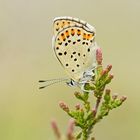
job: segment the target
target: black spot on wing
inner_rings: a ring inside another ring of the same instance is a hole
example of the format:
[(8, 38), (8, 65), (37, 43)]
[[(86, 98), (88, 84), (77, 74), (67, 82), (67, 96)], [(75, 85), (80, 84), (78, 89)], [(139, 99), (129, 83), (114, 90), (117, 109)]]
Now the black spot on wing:
[(57, 54), (60, 56), (62, 56), (62, 53), (60, 52)]
[(67, 44), (69, 43), (65, 43), (65, 46), (69, 45)]
[(65, 55), (68, 53), (65, 51), (64, 54)]
[(57, 43), (60, 45), (62, 45), (62, 42)]

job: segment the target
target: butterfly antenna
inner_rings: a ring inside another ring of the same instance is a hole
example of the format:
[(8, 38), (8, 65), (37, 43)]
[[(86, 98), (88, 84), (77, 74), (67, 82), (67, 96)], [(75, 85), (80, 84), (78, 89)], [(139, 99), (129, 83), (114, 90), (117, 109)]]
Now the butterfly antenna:
[(44, 86), (39, 87), (39, 89), (42, 89), (49, 86), (54, 84), (59, 83), (66, 81), (70, 80), (69, 79), (60, 78), (58, 79), (45, 80), (39, 80), (40, 83), (44, 82), (48, 83)]
[(56, 78), (58, 79), (54, 79), (44, 80), (39, 80), (38, 82), (42, 83), (43, 82), (51, 82), (56, 81), (60, 81), (69, 80), (65, 78)]

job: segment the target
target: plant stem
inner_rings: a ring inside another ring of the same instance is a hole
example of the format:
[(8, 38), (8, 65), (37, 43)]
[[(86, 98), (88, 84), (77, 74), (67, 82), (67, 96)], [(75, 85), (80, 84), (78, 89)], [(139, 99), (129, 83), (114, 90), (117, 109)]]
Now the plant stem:
[(101, 99), (101, 97), (97, 97), (97, 98), (94, 110), (95, 111), (94, 118), (96, 116), (98, 109)]
[(83, 132), (83, 140), (87, 140), (88, 138), (87, 129), (83, 129), (82, 134)]

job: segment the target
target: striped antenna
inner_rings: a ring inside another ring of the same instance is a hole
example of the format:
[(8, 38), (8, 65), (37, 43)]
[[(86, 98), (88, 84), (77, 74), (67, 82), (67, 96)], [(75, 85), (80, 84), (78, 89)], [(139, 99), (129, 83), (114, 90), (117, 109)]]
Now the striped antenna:
[(64, 82), (68, 82), (69, 80), (70, 79), (62, 78), (57, 78), (59, 79), (55, 79), (45, 80), (39, 80), (39, 83), (46, 83), (46, 85), (44, 86), (39, 87), (39, 89), (43, 89), (44, 88), (52, 85), (58, 83)]

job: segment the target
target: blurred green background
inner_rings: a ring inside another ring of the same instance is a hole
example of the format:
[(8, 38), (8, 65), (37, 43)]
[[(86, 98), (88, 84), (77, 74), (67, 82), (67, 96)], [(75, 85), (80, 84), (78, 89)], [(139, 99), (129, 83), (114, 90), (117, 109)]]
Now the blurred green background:
[(57, 78), (66, 76), (63, 69), (55, 57), (52, 48), (52, 20), (58, 16), (68, 16), (77, 17), (86, 21), (95, 27), (97, 32), (96, 40), (103, 50), (104, 62), (104, 67), (108, 64), (112, 64), (115, 77), (110, 86), (113, 92), (118, 93), (121, 95), (126, 95), (128, 99), (123, 106), (111, 112), (109, 116), (96, 126), (94, 133), (97, 140), (136, 140), (140, 139), (140, 87), (139, 83), (140, 75), (140, 63), (138, 62), (140, 59), (140, 0), (108, 0), (104, 1), (98, 0), (72, 0), (68, 1), (64, 0), (6, 0), (0, 0), (0, 140), (54, 140), (55, 138), (52, 130), (50, 126), (50, 122), (53, 118), (56, 119), (63, 134), (66, 130), (69, 117), (59, 108), (58, 103), (61, 99), (72, 107), (78, 102), (73, 96), (73, 92), (79, 89), (74, 89), (67, 86), (63, 83), (56, 85), (54, 85), (42, 90), (38, 90), (39, 85), (38, 82), (39, 79), (46, 79)]

